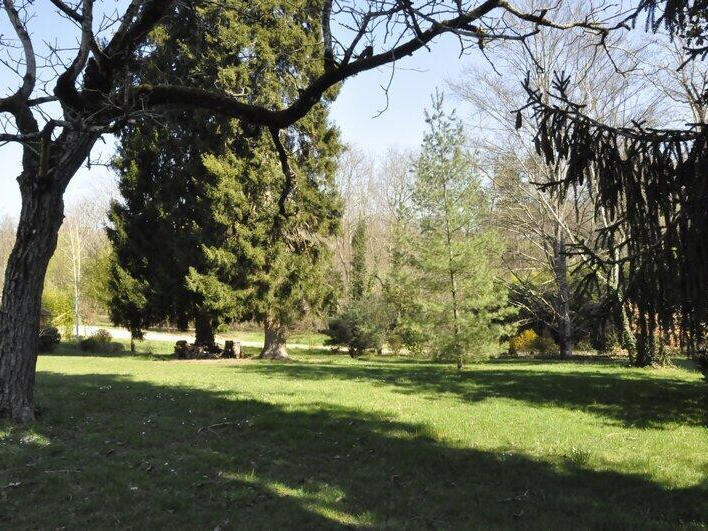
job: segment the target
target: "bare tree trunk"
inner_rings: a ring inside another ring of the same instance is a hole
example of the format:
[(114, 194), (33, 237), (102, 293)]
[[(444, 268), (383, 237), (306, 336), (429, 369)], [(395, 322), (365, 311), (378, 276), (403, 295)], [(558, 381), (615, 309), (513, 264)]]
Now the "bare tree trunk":
[(197, 345), (213, 346), (215, 342), (215, 336), (212, 322), (208, 314), (204, 313), (199, 313), (195, 319), (195, 327), (196, 337), (195, 341)]
[[(615, 263), (609, 277), (609, 283), (616, 295), (617, 309), (618, 315), (616, 320), (616, 324), (619, 329), (619, 343), (627, 352), (630, 362), (632, 365), (636, 362), (638, 353), (637, 339), (631, 326), (627, 305), (623, 299), (623, 291), (620, 285), (620, 263)], [(617, 262), (617, 254), (614, 250), (611, 254), (612, 259)]]
[(0, 317), (0, 417), (8, 417), (17, 422), (24, 423), (32, 421), (35, 415), (34, 388), (42, 290), (48, 263), (56, 247), (58, 232), (63, 219), (63, 207), (62, 192), (53, 188), (51, 184), (42, 188), (36, 185), (32, 190), (23, 189), (22, 207), (15, 244), (7, 264)]
[(445, 229), (447, 249), (449, 283), (451, 296), (454, 330), (456, 349), (456, 357), (457, 369), (461, 370), (463, 366), (463, 359), (464, 355), (460, 339), (461, 333), (460, 326), (458, 296), (457, 283), (453, 259), (452, 238), (450, 226), (450, 217), (448, 207), (447, 185), (443, 182), (443, 189), (445, 205)]
[(624, 303), (620, 302), (620, 319), (621, 323), (620, 344), (627, 352), (631, 363), (633, 364), (637, 358), (637, 340), (631, 326), (628, 313)]
[(73, 280), (74, 286), (74, 314), (75, 322), (75, 336), (78, 338), (80, 334), (80, 318), (79, 295), (79, 281), (76, 271), (74, 271), (74, 276)]
[(568, 281), (568, 275), (567, 258), (565, 252), (565, 236), (560, 228), (554, 242), (554, 273), (558, 289), (558, 305), (557, 309), (559, 316), (559, 321), (558, 331), (560, 347), (560, 357), (564, 359), (572, 356), (573, 352), (573, 326), (570, 309), (570, 295)]
[(264, 328), (265, 334), (264, 345), (260, 355), (261, 359), (290, 359), (286, 349), (287, 329), (274, 319), (267, 318), (264, 323)]
[(80, 334), (80, 297), (82, 245), (81, 237), (78, 233), (78, 228), (75, 226), (69, 226), (69, 242), (71, 255), (72, 273), (74, 291), (75, 335), (78, 338)]

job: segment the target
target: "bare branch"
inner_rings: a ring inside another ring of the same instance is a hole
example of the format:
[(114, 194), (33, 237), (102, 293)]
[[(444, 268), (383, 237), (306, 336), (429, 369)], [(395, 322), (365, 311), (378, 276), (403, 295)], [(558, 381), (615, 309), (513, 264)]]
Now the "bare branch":
[(13, 0), (3, 0), (3, 4), (12, 26), (18, 37), (22, 45), (24, 54), (26, 67), (22, 85), (14, 94), (8, 97), (0, 99), (0, 112), (10, 110), (18, 105), (28, 101), (35, 86), (37, 71), (36, 59), (32, 42), (25, 26), (21, 20), (19, 14), (14, 5)]
[(59, 10), (70, 18), (77, 22), (82, 23), (83, 21), (83, 16), (75, 9), (69, 6), (61, 0), (50, 0)]

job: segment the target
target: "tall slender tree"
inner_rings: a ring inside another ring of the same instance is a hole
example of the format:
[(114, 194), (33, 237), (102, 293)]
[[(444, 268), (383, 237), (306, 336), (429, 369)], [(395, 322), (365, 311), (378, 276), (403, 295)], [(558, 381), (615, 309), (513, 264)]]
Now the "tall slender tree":
[(508, 305), (506, 290), (495, 280), (495, 264), (490, 257), (500, 252), (499, 240), (484, 224), (490, 203), (481, 183), (480, 175), (473, 156), (466, 147), (462, 124), (453, 113), (447, 114), (444, 109), (442, 95), (438, 93), (432, 98), (432, 109), (425, 114), (429, 129), (424, 138), (420, 155), (415, 164), (415, 181), (413, 199), (413, 214), (419, 233), (413, 241), (415, 248), (411, 262), (415, 276), (417, 308), (411, 317), (416, 321), (427, 349), (439, 358), (453, 358), (460, 369), (466, 358), (482, 357), (499, 351), (502, 337), (510, 331), (503, 320), (514, 312)]

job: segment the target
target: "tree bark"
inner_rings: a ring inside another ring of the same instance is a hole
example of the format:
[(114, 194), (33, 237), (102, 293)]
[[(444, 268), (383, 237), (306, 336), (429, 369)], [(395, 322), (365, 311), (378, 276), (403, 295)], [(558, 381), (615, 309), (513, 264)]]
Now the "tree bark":
[(629, 319), (629, 315), (624, 303), (620, 301), (620, 320), (621, 324), (620, 345), (627, 351), (630, 362), (632, 365), (637, 358), (637, 341)]
[(264, 328), (265, 334), (264, 345), (260, 355), (261, 359), (290, 359), (286, 347), (287, 329), (275, 320), (271, 319), (266, 319), (264, 323)]
[(568, 273), (567, 260), (565, 252), (565, 236), (559, 227), (559, 233), (556, 237), (554, 243), (554, 274), (558, 289), (558, 302), (557, 309), (559, 316), (558, 337), (559, 335), (560, 357), (563, 359), (571, 357), (573, 353), (573, 326), (570, 309), (570, 293), (568, 281)]
[[(609, 277), (609, 285), (614, 291), (616, 299), (616, 307), (617, 313), (615, 325), (619, 330), (619, 340), (620, 346), (626, 350), (631, 364), (633, 365), (637, 359), (637, 341), (629, 319), (630, 311), (627, 304), (624, 300), (622, 288), (619, 281), (620, 277), (620, 264), (615, 263)], [(616, 252), (612, 252), (611, 257), (614, 261), (617, 262)]]
[(213, 326), (209, 315), (205, 313), (198, 313), (195, 319), (196, 338), (195, 341), (197, 345), (212, 346), (215, 342), (215, 335)]
[(22, 205), (15, 243), (6, 267), (0, 312), (0, 417), (7, 417), (19, 423), (31, 422), (35, 417), (34, 390), (42, 291), (48, 263), (57, 246), (58, 233), (63, 221), (64, 213), (63, 194), (69, 182), (89, 154), (100, 134), (85, 134), (64, 132), (56, 142), (60, 149), (52, 150), (39, 144), (40, 156), (30, 145), (23, 149), (23, 171), (17, 179), (22, 197)]
[(35, 184), (32, 190), (22, 189), (22, 207), (17, 232), (17, 239), (7, 264), (0, 316), (0, 417), (8, 417), (19, 423), (26, 423), (35, 419), (34, 388), (42, 290), (48, 263), (56, 248), (58, 232), (63, 220), (63, 190), (49, 183), (42, 187), (41, 179), (31, 179)]

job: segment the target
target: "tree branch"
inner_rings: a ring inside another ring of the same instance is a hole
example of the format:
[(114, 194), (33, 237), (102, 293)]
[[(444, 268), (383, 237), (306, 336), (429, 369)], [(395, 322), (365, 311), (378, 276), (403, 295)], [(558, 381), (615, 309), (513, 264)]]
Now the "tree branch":
[(12, 26), (22, 45), (25, 58), (26, 69), (22, 84), (13, 95), (0, 99), (0, 112), (5, 111), (11, 111), (19, 104), (24, 104), (30, 97), (36, 83), (36, 59), (32, 42), (23, 22), (21, 20), (19, 14), (14, 5), (13, 0), (3, 0), (3, 4)]
[(81, 14), (77, 10), (70, 7), (61, 0), (50, 0), (59, 10), (73, 20), (82, 24), (83, 18)]

